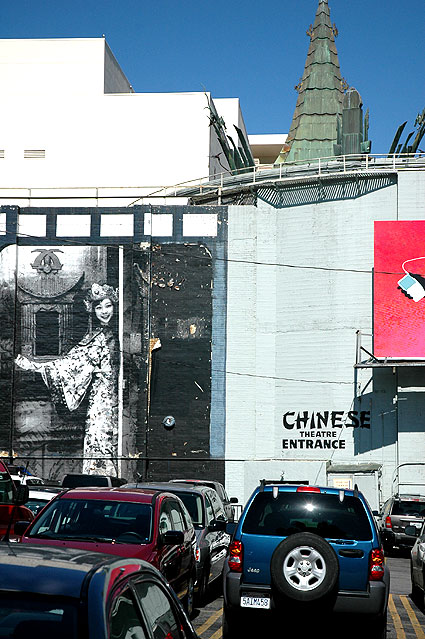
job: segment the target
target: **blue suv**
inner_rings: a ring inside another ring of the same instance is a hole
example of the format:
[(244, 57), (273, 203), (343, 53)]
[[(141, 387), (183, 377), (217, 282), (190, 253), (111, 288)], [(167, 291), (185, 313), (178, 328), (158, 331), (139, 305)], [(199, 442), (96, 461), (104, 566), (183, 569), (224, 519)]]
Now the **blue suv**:
[(235, 529), (223, 575), (224, 602), (223, 615), (223, 639), (249, 635), (256, 622), (289, 623), (291, 616), (307, 620), (310, 614), (320, 613), (325, 621), (338, 618), (338, 612), (353, 616), (353, 621), (360, 622), (375, 639), (385, 637), (389, 584), (389, 572), (385, 564), (383, 551), (373, 515), (364, 497), (359, 491), (306, 485), (291, 485), (263, 480), (248, 502)]

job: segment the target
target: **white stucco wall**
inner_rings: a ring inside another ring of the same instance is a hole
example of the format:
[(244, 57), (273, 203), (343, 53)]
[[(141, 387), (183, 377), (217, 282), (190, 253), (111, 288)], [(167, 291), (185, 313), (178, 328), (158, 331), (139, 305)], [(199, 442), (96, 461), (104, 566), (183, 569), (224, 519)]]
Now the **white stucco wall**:
[(0, 39), (0, 81), (3, 97), (19, 96), (21, 100), (23, 96), (68, 95), (99, 95), (104, 93), (104, 84), (105, 40), (101, 38), (71, 38), (69, 39)]
[[(5, 121), (20, 122), (19, 127), (9, 127), (3, 131), (2, 142), (5, 157), (1, 161), (0, 187), (81, 187), (96, 186), (125, 187), (171, 185), (201, 175), (208, 175), (209, 143), (209, 132), (204, 94), (133, 94), (88, 96), (83, 100), (76, 96), (32, 99), (30, 111), (26, 102), (4, 98), (2, 110)], [(24, 149), (45, 149), (45, 159), (24, 159)]]
[[(85, 206), (97, 203), (89, 197), (98, 194), (106, 196), (98, 202), (103, 205), (125, 205), (160, 188), (207, 177), (223, 170), (215, 156), (221, 151), (208, 117), (207, 102), (212, 97), (204, 92), (182, 93), (133, 93), (129, 82), (103, 38), (19, 40), (0, 40), (0, 82), (2, 86), (2, 120), (7, 123), (0, 136), (0, 203), (27, 206)], [(233, 130), (233, 122), (245, 129), (238, 99), (225, 99), (228, 127)], [(61, 196), (82, 196), (74, 200), (59, 200)], [(29, 195), (28, 189), (32, 189), (32, 200), (16, 197)], [(38, 157), (24, 157), (24, 151), (29, 151)], [(165, 200), (151, 199), (154, 204), (162, 204)], [(102, 187), (116, 190), (95, 191)], [(125, 200), (112, 197), (125, 196)], [(223, 156), (222, 164), (228, 166)]]

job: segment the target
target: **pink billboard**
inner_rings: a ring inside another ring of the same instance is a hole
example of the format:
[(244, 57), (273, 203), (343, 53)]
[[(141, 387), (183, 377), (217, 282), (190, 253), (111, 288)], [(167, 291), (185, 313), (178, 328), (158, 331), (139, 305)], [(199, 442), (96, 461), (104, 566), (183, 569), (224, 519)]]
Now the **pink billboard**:
[(374, 246), (374, 354), (377, 358), (404, 359), (425, 359), (425, 221), (375, 221)]

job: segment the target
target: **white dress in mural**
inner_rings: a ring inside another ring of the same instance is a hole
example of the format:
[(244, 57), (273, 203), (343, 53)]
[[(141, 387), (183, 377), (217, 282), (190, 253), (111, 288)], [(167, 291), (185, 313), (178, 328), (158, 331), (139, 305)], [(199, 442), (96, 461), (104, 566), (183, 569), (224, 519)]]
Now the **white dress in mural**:
[(94, 330), (89, 331), (83, 339), (64, 356), (45, 362), (38, 362), (21, 355), (16, 358), (16, 363), (21, 369), (39, 372), (51, 393), (54, 404), (66, 406), (71, 412), (76, 410), (87, 395), (88, 403), (84, 434), (83, 463), (82, 473), (99, 474), (117, 476), (118, 424), (118, 402), (119, 342), (110, 325), (118, 299), (118, 291), (107, 285), (93, 284), (85, 300), (86, 309), (98, 325)]
[(102, 327), (85, 336), (85, 338), (64, 357), (45, 364), (42, 371), (42, 376), (52, 395), (52, 400), (56, 403), (62, 403), (71, 411), (77, 409), (88, 391), (88, 407), (85, 428), (83, 473), (93, 472), (116, 475), (116, 464), (110, 459), (117, 456), (117, 441), (118, 407), (117, 386), (118, 368), (117, 364), (118, 348), (117, 341), (111, 329)]

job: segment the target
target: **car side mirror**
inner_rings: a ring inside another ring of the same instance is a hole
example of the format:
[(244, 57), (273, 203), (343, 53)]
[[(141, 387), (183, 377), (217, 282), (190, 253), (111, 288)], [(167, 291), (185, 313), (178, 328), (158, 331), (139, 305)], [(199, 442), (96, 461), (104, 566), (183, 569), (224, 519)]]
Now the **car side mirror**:
[(14, 502), (16, 506), (24, 505), (29, 499), (29, 487), (26, 485), (20, 484), (18, 488), (17, 489), (16, 496)]
[(184, 542), (184, 535), (182, 531), (176, 531), (172, 530), (174, 531), (168, 531), (163, 534), (162, 535), (162, 543), (165, 545), (182, 545)]
[(25, 533), (31, 522), (27, 521), (19, 520), (14, 523), (14, 532), (17, 536), (21, 536)]
[(411, 536), (418, 537), (420, 533), (420, 529), (414, 526), (407, 526), (405, 529), (405, 534)]

